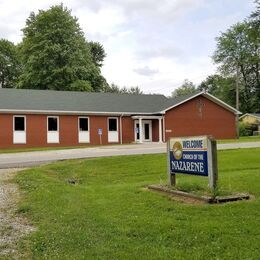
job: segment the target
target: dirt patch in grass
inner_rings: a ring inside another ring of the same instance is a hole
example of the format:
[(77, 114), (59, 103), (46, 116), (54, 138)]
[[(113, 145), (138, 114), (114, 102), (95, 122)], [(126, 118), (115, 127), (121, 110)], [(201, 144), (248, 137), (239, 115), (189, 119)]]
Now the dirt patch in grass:
[(36, 229), (29, 224), (26, 219), (16, 214), (17, 208), (17, 203), (19, 200), (20, 195), (17, 185), (11, 182), (16, 173), (22, 169), (0, 169), (0, 259), (4, 258), (9, 259), (18, 257), (17, 244), (19, 240), (22, 236), (26, 235), (35, 230)]

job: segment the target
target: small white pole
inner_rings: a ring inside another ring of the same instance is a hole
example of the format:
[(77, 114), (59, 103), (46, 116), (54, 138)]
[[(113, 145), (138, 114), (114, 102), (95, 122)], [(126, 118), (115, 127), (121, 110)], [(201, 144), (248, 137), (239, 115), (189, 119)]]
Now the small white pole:
[(159, 143), (162, 143), (162, 118), (157, 119), (159, 120)]
[(140, 116), (139, 121), (139, 143), (142, 143), (143, 141), (143, 136), (142, 123), (142, 119)]
[(123, 142), (122, 137), (122, 130), (123, 132), (122, 127), (122, 119), (123, 115), (121, 115), (120, 118), (120, 144), (124, 143)]

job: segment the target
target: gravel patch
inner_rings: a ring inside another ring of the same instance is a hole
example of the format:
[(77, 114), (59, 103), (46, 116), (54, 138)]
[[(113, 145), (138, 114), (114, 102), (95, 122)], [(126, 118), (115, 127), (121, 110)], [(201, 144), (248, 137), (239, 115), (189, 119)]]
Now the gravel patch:
[(0, 260), (2, 257), (8, 259), (13, 258), (18, 259), (17, 244), (20, 238), (36, 230), (33, 226), (29, 225), (26, 219), (16, 214), (17, 206), (20, 197), (19, 194), (18, 185), (10, 182), (14, 177), (17, 172), (24, 169), (0, 169)]

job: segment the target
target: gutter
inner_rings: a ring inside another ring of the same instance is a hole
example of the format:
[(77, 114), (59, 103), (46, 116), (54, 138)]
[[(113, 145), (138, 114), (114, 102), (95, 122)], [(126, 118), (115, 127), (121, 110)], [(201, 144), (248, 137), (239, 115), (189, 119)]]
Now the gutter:
[(70, 111), (50, 110), (38, 110), (10, 109), (0, 109), (0, 114), (11, 114), (15, 113), (16, 114), (37, 114), (54, 115), (58, 115), (56, 114), (63, 115), (101, 115), (118, 116), (125, 115), (123, 116), (142, 115), (153, 115), (159, 113), (161, 112), (158, 112), (112, 112), (105, 112), (85, 111)]

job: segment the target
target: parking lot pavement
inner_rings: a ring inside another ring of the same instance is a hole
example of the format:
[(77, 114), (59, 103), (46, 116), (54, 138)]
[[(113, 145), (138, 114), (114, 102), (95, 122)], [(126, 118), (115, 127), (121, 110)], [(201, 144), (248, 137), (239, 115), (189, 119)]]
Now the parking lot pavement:
[(95, 157), (104, 157), (122, 155), (146, 154), (161, 153), (166, 152), (166, 144), (156, 144), (152, 143), (150, 144), (137, 144), (123, 145), (103, 146), (88, 148), (69, 149), (61, 150), (42, 151), (26, 152), (12, 153), (0, 154), (0, 168), (26, 167), (38, 165), (54, 161), (70, 159), (92, 158)]
[[(39, 165), (59, 160), (88, 158), (113, 156), (124, 155), (152, 154), (161, 153), (166, 153), (166, 143), (145, 143), (143, 144), (115, 145), (111, 146), (102, 146), (90, 148), (69, 149), (63, 150), (40, 151), (28, 152), (12, 153), (0, 154), (0, 169), (7, 168), (22, 167), (26, 167)], [(238, 149), (260, 147), (260, 142), (236, 143), (218, 144), (218, 150), (233, 149)]]

